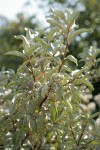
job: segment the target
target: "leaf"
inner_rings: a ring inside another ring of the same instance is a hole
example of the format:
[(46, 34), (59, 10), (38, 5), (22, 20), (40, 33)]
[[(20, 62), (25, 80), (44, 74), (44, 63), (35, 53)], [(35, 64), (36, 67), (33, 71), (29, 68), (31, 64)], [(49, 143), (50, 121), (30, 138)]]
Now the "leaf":
[(58, 10), (54, 9), (52, 9), (51, 12), (52, 12), (57, 16), (61, 18), (59, 19), (63, 19), (66, 23), (66, 18), (63, 12), (63, 11)]
[(86, 70), (87, 66), (84, 66), (81, 70), (77, 71), (73, 76), (74, 79), (80, 76), (81, 74), (82, 76), (82, 73)]
[(37, 29), (37, 30), (39, 33), (40, 34), (45, 35), (46, 37), (47, 33), (43, 30), (41, 29)]
[(18, 72), (24, 70), (22, 69), (26, 68), (26, 66), (29, 62), (29, 60), (26, 61), (20, 66), (19, 67), (17, 70)]
[(68, 55), (66, 59), (68, 59), (73, 62), (77, 65), (78, 65), (77, 60), (75, 59), (76, 58), (71, 55)]
[(22, 93), (18, 93), (20, 94), (16, 94), (13, 98), (13, 102), (14, 101), (11, 105), (9, 110), (9, 114), (14, 114), (16, 112), (16, 108), (19, 106), (17, 105), (19, 101), (21, 96), (23, 96), (23, 94)]
[(81, 29), (79, 29), (71, 33), (70, 34), (68, 39), (70, 43), (71, 42), (73, 38), (82, 33), (87, 32), (91, 32), (92, 30), (93, 29), (83, 28)]
[(30, 31), (30, 29), (25, 28), (26, 32), (26, 39), (31, 40), (32, 39), (32, 35)]
[(37, 48), (41, 46), (39, 44), (35, 44), (29, 47), (27, 52), (29, 56), (31, 56), (33, 51), (37, 49)]
[(68, 16), (71, 15), (71, 11), (69, 9), (65, 9), (64, 11)]
[[(98, 140), (94, 140), (90, 143), (95, 146), (97, 146), (95, 145), (100, 146), (100, 140), (96, 139)], [(99, 149), (98, 148), (98, 150), (99, 150)]]
[(80, 101), (80, 95), (78, 89), (73, 85), (70, 86), (71, 90), (70, 93), (73, 101), (76, 102)]
[(59, 83), (56, 82), (56, 91), (58, 100), (62, 100), (63, 94), (62, 88)]
[(57, 118), (58, 114), (57, 108), (53, 105), (52, 105), (50, 109), (51, 119), (54, 123), (55, 122)]
[(32, 133), (36, 133), (37, 131), (37, 124), (35, 118), (33, 121), (33, 118), (30, 118), (30, 127), (32, 131)]
[(47, 37), (49, 41), (52, 40), (53, 37), (56, 32), (56, 29), (52, 29), (48, 34)]
[(93, 119), (98, 116), (100, 115), (100, 112), (98, 112), (94, 114), (89, 117), (89, 121), (91, 119)]
[(37, 43), (43, 46), (43, 47), (47, 45), (47, 43), (48, 42), (44, 41), (45, 40), (39, 37), (37, 35), (34, 39), (36, 42)]
[(82, 84), (88, 86), (92, 91), (94, 89), (93, 86), (88, 80), (82, 78), (80, 79), (76, 79), (72, 82), (77, 85), (81, 85)]
[(5, 55), (12, 55), (24, 58), (25, 60), (26, 58), (26, 56), (22, 53), (18, 51), (10, 51), (4, 54)]
[(65, 71), (72, 72), (72, 70), (67, 66), (65, 65), (62, 67), (67, 70)]
[(66, 33), (67, 28), (66, 30), (66, 28), (62, 23), (50, 18), (51, 19), (47, 19), (47, 22), (51, 24), (52, 26), (56, 27), (56, 26), (64, 32), (62, 33)]
[(43, 61), (49, 60), (53, 60), (55, 58), (53, 57), (42, 57), (36, 62), (38, 63), (45, 62)]
[(23, 42), (23, 46), (24, 50), (26, 53), (26, 55), (29, 47), (29, 43), (25, 36), (21, 35), (15, 36), (16, 39), (21, 39)]
[(78, 16), (79, 15), (79, 11), (75, 11), (70, 15), (68, 16), (67, 23), (68, 28), (70, 29), (72, 25), (73, 25), (75, 20)]

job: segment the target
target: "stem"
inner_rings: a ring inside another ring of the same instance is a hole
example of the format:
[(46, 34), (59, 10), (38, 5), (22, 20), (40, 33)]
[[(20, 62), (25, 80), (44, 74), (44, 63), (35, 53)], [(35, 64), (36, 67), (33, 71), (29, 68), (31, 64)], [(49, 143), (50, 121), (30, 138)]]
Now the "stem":
[(40, 108), (41, 108), (43, 104), (47, 99), (50, 91), (53, 83), (55, 82), (53, 81), (49, 87), (48, 92), (45, 96), (43, 100), (40, 102), (39, 107)]
[(74, 141), (76, 144), (77, 145), (78, 145), (74, 134), (71, 124), (70, 123), (70, 127), (71, 131)]
[(77, 146), (79, 146), (81, 140), (83, 136), (85, 129), (87, 125), (87, 122), (84, 126), (80, 136), (78, 140)]

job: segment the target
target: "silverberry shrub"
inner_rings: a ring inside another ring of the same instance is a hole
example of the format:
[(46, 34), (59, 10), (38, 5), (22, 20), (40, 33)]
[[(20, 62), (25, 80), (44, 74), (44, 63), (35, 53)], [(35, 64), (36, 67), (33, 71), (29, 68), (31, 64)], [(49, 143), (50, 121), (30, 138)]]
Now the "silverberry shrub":
[[(71, 12), (67, 9), (63, 11), (51, 9), (51, 12), (47, 19), (47, 21), (50, 25), (46, 30), (39, 29), (35, 31), (26, 28), (26, 36), (20, 35), (14, 37), (17, 39), (22, 40), (22, 44), (23, 48), (22, 52), (16, 50), (7, 52), (6, 55), (14, 55), (23, 58), (23, 64), (18, 68), (16, 73), (12, 70), (6, 71), (3, 69), (0, 73), (1, 88), (0, 92), (1, 102), (2, 105), (0, 114), (1, 118), (0, 123), (0, 129), (1, 137), (0, 143), (1, 149), (5, 149), (18, 150), (22, 149), (29, 150), (69, 150), (100, 150), (100, 130), (99, 125), (92, 118), (99, 116), (100, 113), (98, 112), (90, 116), (84, 109), (81, 104), (81, 96), (84, 95), (87, 89), (92, 93), (93, 86), (89, 80), (89, 64), (90, 58), (87, 62), (81, 69), (78, 69), (78, 60), (73, 56), (69, 54), (69, 46), (75, 37), (80, 34), (86, 32), (91, 32), (91, 29), (84, 28), (80, 29), (76, 29), (79, 27), (75, 23), (77, 16), (78, 18), (79, 12), (77, 11)], [(90, 56), (92, 57), (94, 53), (89, 52), (92, 54)], [(86, 72), (88, 69), (88, 75)]]

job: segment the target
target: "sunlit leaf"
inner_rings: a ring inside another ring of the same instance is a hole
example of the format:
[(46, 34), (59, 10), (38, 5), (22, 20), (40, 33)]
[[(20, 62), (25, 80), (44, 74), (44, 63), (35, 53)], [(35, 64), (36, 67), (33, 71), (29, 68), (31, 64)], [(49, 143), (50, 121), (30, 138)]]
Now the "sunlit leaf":
[(71, 55), (69, 55), (65, 58), (68, 59), (73, 62), (77, 65), (78, 65), (77, 61), (75, 57)]
[(28, 44), (30, 44), (28, 40), (27, 40), (25, 36), (21, 35), (15, 36), (16, 39), (19, 39), (23, 41), (23, 46), (24, 50), (26, 53), (27, 54), (28, 49), (30, 45)]

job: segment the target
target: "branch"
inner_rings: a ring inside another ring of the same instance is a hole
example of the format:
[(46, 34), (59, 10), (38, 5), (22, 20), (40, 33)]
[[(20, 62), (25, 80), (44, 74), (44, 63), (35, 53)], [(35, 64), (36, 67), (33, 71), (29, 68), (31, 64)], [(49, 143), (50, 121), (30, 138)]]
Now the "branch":
[(70, 127), (71, 131), (74, 141), (76, 144), (77, 145), (78, 145), (74, 134), (71, 124), (70, 123)]
[(41, 108), (43, 104), (47, 99), (51, 89), (52, 85), (54, 82), (54, 80), (49, 87), (48, 92), (45, 96), (43, 100), (40, 102), (39, 107), (40, 108)]
[(84, 126), (80, 136), (78, 140), (77, 146), (79, 146), (81, 140), (83, 136), (85, 129), (87, 125), (87, 122)]

